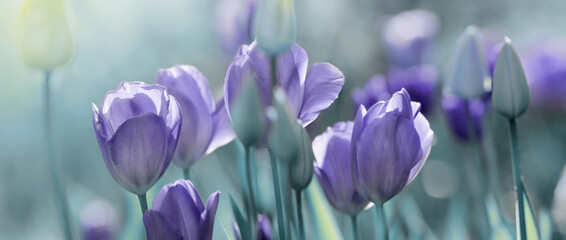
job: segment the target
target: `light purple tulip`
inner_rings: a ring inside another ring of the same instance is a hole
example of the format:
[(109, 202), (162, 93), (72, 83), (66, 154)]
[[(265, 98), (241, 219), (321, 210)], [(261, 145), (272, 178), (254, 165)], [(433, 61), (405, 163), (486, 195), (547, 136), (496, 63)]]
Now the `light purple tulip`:
[(187, 65), (177, 65), (167, 69), (160, 69), (157, 74), (155, 82), (167, 88), (168, 92), (175, 97), (179, 104), (183, 118), (183, 122), (180, 135), (179, 143), (176, 150), (177, 158), (173, 161), (176, 165), (184, 169), (188, 169), (203, 157), (202, 156), (213, 151), (217, 148), (226, 144), (235, 138), (226, 110), (223, 99), (215, 105), (213, 97), (210, 91), (207, 79), (198, 69), (193, 66)]
[[(296, 114), (298, 119), (302, 121), (303, 126), (306, 126), (316, 119), (321, 111), (329, 107), (332, 102), (336, 99), (344, 83), (344, 77), (341, 71), (334, 66), (328, 63), (315, 63), (307, 73), (308, 59), (307, 53), (298, 44), (294, 44), (289, 51), (279, 55), (277, 59), (277, 71), (278, 85), (283, 88)], [(269, 62), (269, 58), (258, 50), (255, 40), (251, 45), (243, 45), (228, 69), (225, 80), (224, 90), (226, 105), (229, 110), (240, 90), (244, 79), (251, 77), (256, 80), (259, 92), (261, 103), (265, 110), (271, 104), (272, 100), (271, 71)]]
[(354, 123), (350, 122), (340, 122), (335, 124), (332, 128), (328, 127), (324, 133), (316, 137), (312, 143), (313, 148), (316, 160), (314, 164), (314, 170), (317, 177), (328, 201), (334, 208), (340, 212), (351, 216), (355, 216), (369, 204), (369, 201), (363, 198), (357, 191), (353, 183), (350, 168), (350, 150), (352, 131)]
[(217, 191), (210, 196), (205, 206), (197, 190), (191, 182), (187, 180), (179, 179), (175, 183), (164, 186), (156, 196), (153, 202), (153, 207), (144, 214), (143, 219), (147, 234), (147, 240), (175, 239), (196, 240), (208, 240), (212, 239), (215, 215), (217, 209), (220, 192)]
[(174, 97), (169, 95), (164, 87), (157, 85), (151, 85), (140, 82), (122, 82), (117, 90), (109, 91), (105, 96), (100, 105), (100, 109), (93, 103), (93, 126), (104, 161), (111, 175), (120, 186), (137, 195), (143, 194), (153, 186), (166, 170), (170, 163), (177, 145), (182, 122), (179, 106)]
[(380, 102), (367, 109), (362, 105), (359, 109), (355, 119), (352, 132), (351, 153), (351, 161), (350, 165), (355, 189), (366, 199), (377, 204), (383, 204), (399, 193), (402, 189), (414, 179), (421, 169), (429, 155), (434, 134), (426, 118), (420, 112), (420, 104), (416, 102), (411, 102), (409, 94), (404, 89), (395, 93), (389, 101)]

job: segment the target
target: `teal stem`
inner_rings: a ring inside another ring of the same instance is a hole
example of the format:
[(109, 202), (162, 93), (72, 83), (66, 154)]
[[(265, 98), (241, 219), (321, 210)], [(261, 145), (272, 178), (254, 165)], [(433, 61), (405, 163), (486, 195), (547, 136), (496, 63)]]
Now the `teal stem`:
[(306, 240), (304, 225), (302, 211), (302, 202), (301, 204), (302, 196), (301, 194), (303, 192), (300, 190), (296, 190), (295, 193), (297, 210), (299, 234), (299, 239), (302, 240)]
[(144, 194), (138, 195), (138, 198), (140, 203), (142, 214), (142, 218), (143, 216), (143, 215), (148, 209), (148, 207), (146, 193), (142, 193)]
[(73, 239), (70, 216), (70, 211), (68, 206), (68, 202), (65, 189), (63, 183), (58, 162), (55, 158), (53, 133), (51, 124), (52, 120), (51, 113), (51, 105), (50, 84), (51, 70), (45, 70), (44, 93), (44, 116), (45, 140), (47, 145), (48, 157), (48, 161), (50, 168), (52, 181), (53, 181), (56, 200), (57, 207), (59, 211), (64, 234), (67, 240)]
[(354, 240), (358, 240), (357, 225), (357, 215), (353, 215), (352, 217), (351, 215), (351, 220), (352, 228), (353, 238)]
[(269, 150), (270, 157), (271, 163), (272, 173), (274, 189), (276, 205), (277, 217), (278, 224), (279, 240), (285, 240), (286, 238), (285, 236), (286, 232), (284, 216), (281, 194), (281, 189), (279, 179), (279, 175), (278, 171), (277, 160), (275, 154), (272, 150)]
[(513, 118), (509, 120), (510, 134), (510, 143), (512, 163), (516, 195), (517, 200), (516, 204), (518, 204), (517, 209), (518, 211), (516, 219), (516, 223), (518, 238), (523, 240), (527, 239), (526, 231), (525, 214), (523, 199), (524, 189), (523, 190), (522, 177), (518, 148), (518, 140), (517, 133), (516, 120)]
[[(381, 234), (377, 234), (379, 237), (383, 236), (383, 240), (387, 240), (389, 239), (388, 234), (388, 230), (386, 218), (384, 210), (384, 205), (380, 203), (381, 204), (377, 204), (377, 202), (375, 205), (377, 222), (381, 222), (381, 227), (383, 232)], [(379, 227), (378, 230), (379, 232)]]
[(190, 168), (186, 168), (188, 169), (182, 169), (183, 173), (184, 179), (189, 180), (190, 172), (189, 173)]
[(277, 56), (271, 56), (270, 58), (271, 76), (272, 77), (271, 81), (271, 88), (277, 86)]
[(252, 160), (250, 156), (250, 152), (253, 152), (253, 147), (250, 147), (245, 149), (246, 159), (245, 158), (246, 176), (247, 184), (249, 195), (249, 204), (250, 206), (248, 215), (250, 223), (251, 231), (251, 232), (255, 237), (255, 229), (254, 229), (257, 224), (257, 215), (254, 190), (252, 183), (251, 162)]

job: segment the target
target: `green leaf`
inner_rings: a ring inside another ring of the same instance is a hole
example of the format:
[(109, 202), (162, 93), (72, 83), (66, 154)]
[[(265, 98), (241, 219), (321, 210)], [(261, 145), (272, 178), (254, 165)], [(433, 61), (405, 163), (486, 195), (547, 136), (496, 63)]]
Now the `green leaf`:
[(540, 239), (540, 235), (538, 229), (535, 217), (534, 217), (532, 208), (528, 197), (525, 190), (523, 193), (523, 203), (525, 211), (525, 220), (527, 235), (527, 239), (531, 240)]
[(250, 226), (249, 222), (245, 219), (241, 211), (236, 202), (232, 196), (230, 196), (230, 201), (235, 219), (238, 226), (240, 230), (240, 232), (242, 239), (251, 239), (252, 235), (250, 231)]
[(220, 223), (226, 236), (229, 240), (234, 240), (234, 239), (227, 229), (226, 228), (222, 221), (220, 221)]
[(313, 224), (315, 233), (316, 239), (337, 240), (343, 239), (342, 235), (330, 208), (330, 207), (323, 194), (320, 186), (318, 181), (315, 177), (305, 192), (305, 193), (311, 214), (312, 215), (310, 219), (314, 220)]

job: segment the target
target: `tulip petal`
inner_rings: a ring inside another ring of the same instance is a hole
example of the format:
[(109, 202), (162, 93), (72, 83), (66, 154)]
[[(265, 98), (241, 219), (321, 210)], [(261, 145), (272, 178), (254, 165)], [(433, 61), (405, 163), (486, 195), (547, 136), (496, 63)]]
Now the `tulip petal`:
[(225, 103), (224, 99), (222, 99), (217, 103), (215, 111), (212, 116), (213, 124), (213, 129), (214, 131), (206, 153), (207, 154), (211, 153), (218, 148), (227, 144), (235, 139), (236, 135), (232, 127)]
[(293, 109), (298, 113), (300, 111), (303, 98), (303, 94), (306, 75), (307, 74), (308, 58), (306, 51), (299, 46), (298, 44), (294, 43), (290, 50), (279, 55), (277, 59), (277, 67), (278, 85), (283, 88)]
[(149, 240), (173, 240), (177, 239), (181, 240), (183, 238), (179, 231), (178, 227), (173, 224), (169, 219), (167, 219), (165, 215), (157, 211), (153, 210), (147, 210), (143, 216), (143, 221), (145, 226), (147, 238)]
[(415, 166), (411, 169), (407, 183), (408, 184), (413, 181), (416, 176), (420, 171), (428, 158), (431, 150), (434, 133), (430, 127), (429, 121), (425, 118), (423, 114), (419, 112), (416, 116), (414, 120), (414, 125), (417, 132), (420, 140), (422, 153), (422, 157), (418, 161)]
[(166, 158), (169, 143), (168, 138), (169, 132), (162, 118), (154, 114), (149, 113), (144, 115), (132, 118), (126, 121), (119, 127), (114, 135), (107, 143), (108, 156), (110, 161), (106, 161), (108, 169), (116, 169), (118, 183), (123, 183), (122, 187), (131, 192), (138, 195), (143, 194), (153, 186), (170, 163), (171, 159)]
[(202, 212), (201, 218), (200, 231), (199, 239), (204, 240), (208, 240), (212, 239), (214, 223), (216, 212), (218, 205), (220, 191), (217, 191), (210, 195), (206, 205), (206, 210)]
[(304, 128), (317, 118), (321, 111), (329, 107), (334, 100), (336, 100), (344, 83), (344, 75), (338, 68), (328, 63), (317, 63), (312, 66), (306, 77), (304, 88), (304, 95), (301, 110), (298, 112), (299, 118), (303, 123)]

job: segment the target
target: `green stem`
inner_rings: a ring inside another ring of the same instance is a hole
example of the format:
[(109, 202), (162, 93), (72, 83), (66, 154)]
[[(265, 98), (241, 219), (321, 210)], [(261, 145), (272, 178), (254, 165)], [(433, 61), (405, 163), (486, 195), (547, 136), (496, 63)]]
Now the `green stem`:
[(252, 160), (250, 157), (250, 153), (254, 149), (251, 147), (245, 149), (246, 159), (245, 158), (246, 176), (247, 184), (249, 195), (249, 203), (250, 207), (248, 215), (250, 223), (251, 231), (254, 237), (255, 235), (255, 227), (257, 224), (257, 216), (255, 200), (255, 196), (253, 187), (252, 182), (251, 172), (252, 172), (251, 166), (251, 162)]
[(271, 76), (272, 74), (271, 85), (272, 83), (271, 88), (277, 86), (277, 56), (271, 56), (270, 58)]
[(140, 203), (142, 213), (142, 217), (143, 215), (148, 209), (148, 207), (146, 193), (143, 194), (139, 195), (138, 194), (138, 198)]
[(510, 135), (509, 134), (510, 139), (512, 163), (516, 195), (517, 200), (516, 204), (518, 204), (517, 209), (518, 211), (516, 219), (517, 230), (518, 238), (523, 240), (527, 239), (526, 234), (525, 213), (523, 199), (523, 193), (524, 191), (522, 183), (522, 176), (519, 157), (518, 146), (517, 129), (516, 125), (516, 121), (513, 117), (513, 119), (509, 119)]
[(299, 233), (300, 234), (299, 237), (300, 240), (306, 240), (304, 225), (303, 220), (301, 198), (302, 197), (301, 195), (302, 191), (300, 190), (296, 190), (295, 193), (296, 200), (297, 210)]
[(271, 163), (272, 173), (274, 189), (276, 205), (278, 225), (279, 238), (280, 240), (284, 240), (286, 239), (285, 234), (285, 223), (286, 223), (284, 219), (281, 194), (281, 190), (279, 180), (279, 178), (277, 162), (275, 154), (272, 150), (269, 150), (270, 157)]
[(54, 142), (51, 121), (52, 121), (51, 114), (51, 110), (50, 81), (51, 73), (50, 69), (45, 71), (44, 92), (44, 116), (45, 140), (47, 145), (48, 157), (48, 161), (50, 168), (52, 181), (53, 181), (57, 207), (59, 207), (61, 222), (65, 236), (65, 239), (73, 239), (71, 227), (70, 214), (67, 198), (60, 171), (57, 160), (55, 159)]
[(352, 215), (354, 216), (351, 216), (352, 229), (353, 235), (353, 240), (358, 240), (357, 225), (357, 215)]
[(378, 236), (383, 236), (383, 238), (384, 240), (388, 240), (389, 239), (388, 234), (388, 229), (385, 215), (384, 208), (383, 204), (375, 204), (376, 212), (376, 217), (377, 222), (381, 222), (382, 234), (378, 234)]
[(190, 177), (189, 171), (190, 169), (188, 168), (186, 169), (182, 169), (183, 173), (184, 179), (189, 180), (189, 175)]

